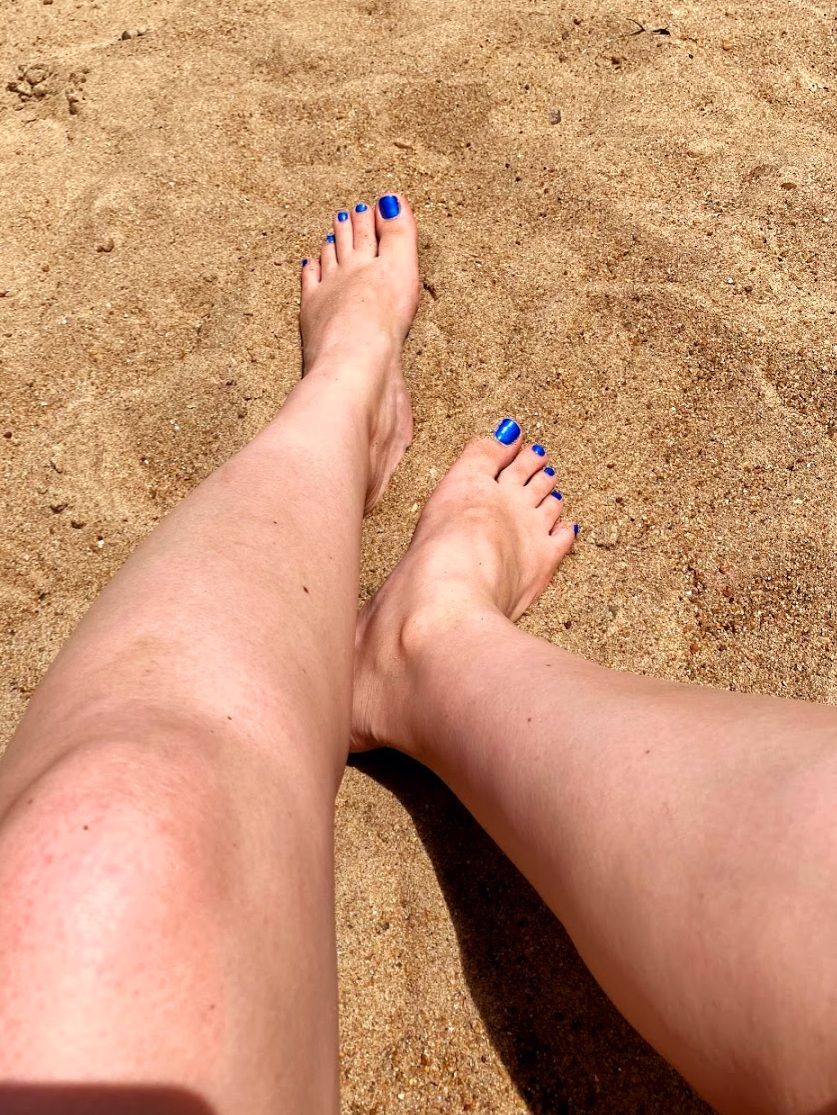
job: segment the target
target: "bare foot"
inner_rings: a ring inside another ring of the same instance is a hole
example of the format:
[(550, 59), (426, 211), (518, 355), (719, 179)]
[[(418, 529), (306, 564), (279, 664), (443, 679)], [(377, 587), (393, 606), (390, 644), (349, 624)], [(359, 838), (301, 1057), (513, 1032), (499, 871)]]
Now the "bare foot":
[(405, 198), (388, 194), (371, 209), (362, 203), (336, 214), (317, 260), (303, 261), (300, 317), (304, 375), (352, 376), (358, 391), (370, 392), (371, 479), (366, 510), (376, 502), (411, 440), (413, 426), (409, 396), (401, 371), (401, 350), (418, 306), (419, 287), (416, 224)]
[(545, 590), (562, 559), (571, 550), (578, 527), (562, 522), (563, 496), (554, 488), (554, 471), (542, 446), (523, 444), (517, 424), (505, 419), (494, 437), (473, 441), (439, 485), (423, 511), (410, 548), (383, 587), (361, 612), (357, 628), (353, 728), (353, 747), (356, 751), (386, 744), (410, 751), (407, 706), (411, 672), (436, 641), (454, 629), (461, 618), (500, 613), (514, 622)]

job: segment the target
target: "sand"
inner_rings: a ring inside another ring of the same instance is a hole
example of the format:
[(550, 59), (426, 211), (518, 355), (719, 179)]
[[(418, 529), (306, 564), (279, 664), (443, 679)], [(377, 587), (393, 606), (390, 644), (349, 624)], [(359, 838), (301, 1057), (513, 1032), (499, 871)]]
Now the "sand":
[[(418, 422), (415, 444), (365, 531), (363, 596), (379, 585), (406, 545), (421, 504), (466, 438), (511, 413), (552, 449), (571, 514), (583, 524), (578, 550), (525, 623), (529, 630), (611, 666), (728, 688), (834, 701), (835, 441), (837, 382), (834, 251), (835, 169), (833, 18), (827, 8), (773, 0), (615, 8), (603, 3), (274, 0), (6, 0), (0, 12), (0, 310), (3, 660), (2, 723), (8, 735), (46, 666), (98, 590), (162, 514), (266, 422), (297, 379), (297, 261), (314, 250), (334, 209), (397, 187), (411, 196), (420, 223), (424, 296), (405, 359)], [(699, 1112), (703, 1105), (621, 1020), (583, 970), (563, 932), (499, 852), (433, 777), (389, 753), (360, 760), (346, 773), (336, 824), (345, 1112)]]

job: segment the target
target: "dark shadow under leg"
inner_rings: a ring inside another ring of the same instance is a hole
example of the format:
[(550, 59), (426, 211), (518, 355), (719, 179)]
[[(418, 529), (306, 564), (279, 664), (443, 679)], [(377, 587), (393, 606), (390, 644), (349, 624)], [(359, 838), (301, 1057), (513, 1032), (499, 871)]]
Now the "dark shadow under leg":
[(589, 973), (565, 931), (524, 878), (442, 782), (421, 765), (396, 752), (385, 750), (354, 757), (351, 763), (394, 793), (409, 813), (436, 871), (456, 932), (468, 985), (492, 1042), (519, 1091), (535, 1115), (581, 1112), (704, 1115), (710, 1110), (671, 1067), (625, 1021)]

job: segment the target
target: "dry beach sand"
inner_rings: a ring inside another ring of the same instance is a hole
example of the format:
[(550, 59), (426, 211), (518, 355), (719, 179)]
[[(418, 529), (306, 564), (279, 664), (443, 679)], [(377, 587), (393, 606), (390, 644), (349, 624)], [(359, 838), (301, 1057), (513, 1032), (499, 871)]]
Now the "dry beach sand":
[[(834, 701), (836, 317), (835, 312), (835, 20), (830, 7), (777, 0), (676, 6), (510, 0), (4, 0), (0, 13), (0, 458), (2, 465), (3, 728), (10, 733), (40, 675), (97, 591), (166, 510), (264, 423), (297, 379), (297, 261), (314, 250), (334, 209), (397, 187), (410, 195), (419, 218), (425, 292), (406, 358), (417, 418), (416, 442), (366, 529), (362, 593), (372, 593), (406, 546), (420, 506), (465, 439), (510, 412), (551, 448), (582, 538), (559, 578), (525, 622), (529, 630), (612, 666), (730, 688)], [(336, 825), (345, 1112), (698, 1112), (705, 1108), (617, 1015), (586, 974), (559, 926), (443, 787), (407, 761), (387, 754), (362, 758), (346, 773)]]

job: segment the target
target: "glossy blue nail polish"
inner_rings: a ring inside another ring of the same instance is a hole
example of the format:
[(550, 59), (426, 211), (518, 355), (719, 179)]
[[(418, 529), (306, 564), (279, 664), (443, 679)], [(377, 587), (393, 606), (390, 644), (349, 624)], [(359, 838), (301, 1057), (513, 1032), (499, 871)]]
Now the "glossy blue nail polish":
[(505, 418), (499, 424), (494, 434), (496, 439), (505, 445), (510, 445), (517, 440), (521, 432), (519, 425), (512, 418)]
[(539, 444), (534, 444), (531, 450), (540, 456), (544, 456), (546, 452), (543, 446)]
[(349, 219), (349, 212), (340, 210), (337, 215), (338, 222), (344, 222)]
[(573, 530), (575, 535), (577, 536), (580, 530), (580, 526), (578, 523), (574, 523), (573, 526)]
[(392, 219), (398, 216), (400, 212), (400, 203), (397, 197), (393, 195), (385, 195), (379, 199), (378, 203), (379, 211), (382, 217), (387, 220)]
[(562, 493), (557, 490), (553, 490), (550, 494), (559, 501), (563, 499)]
[(328, 233), (325, 239), (327, 243), (332, 244), (335, 242), (335, 237), (333, 233)]
[(368, 207), (365, 203), (358, 203), (355, 207), (355, 212), (360, 213), (366, 212)]
[(555, 475), (555, 469), (550, 466), (548, 466), (543, 469), (543, 471), (545, 474), (551, 477)]
[(306, 267), (308, 264), (309, 260), (306, 258), (307, 259), (303, 259), (301, 265), (302, 267)]

